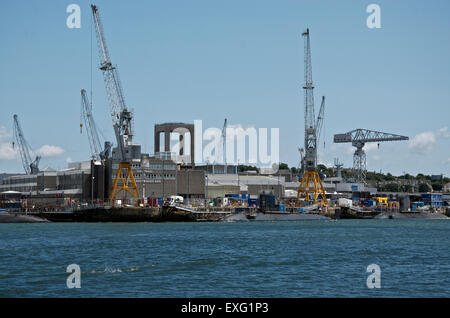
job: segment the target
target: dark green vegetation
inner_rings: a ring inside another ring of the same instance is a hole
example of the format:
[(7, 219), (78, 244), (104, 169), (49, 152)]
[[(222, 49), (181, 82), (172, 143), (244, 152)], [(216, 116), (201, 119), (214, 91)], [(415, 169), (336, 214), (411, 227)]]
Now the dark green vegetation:
[[(433, 176), (420, 173), (415, 176), (406, 173), (402, 175), (395, 176), (390, 173), (386, 173), (367, 171), (367, 182), (376, 185), (379, 191), (396, 192), (417, 192), (440, 191), (443, 189), (444, 185), (450, 182), (450, 178), (442, 175)], [(336, 177), (336, 168), (332, 167), (327, 167), (322, 164), (318, 164), (318, 171), (321, 176), (332, 177)], [(289, 168), (287, 164), (283, 163), (280, 163), (280, 169), (290, 170), (292, 174), (297, 175), (301, 173), (300, 169), (293, 167)], [(341, 171), (341, 176), (345, 179), (351, 179), (353, 175), (352, 169), (343, 168)]]

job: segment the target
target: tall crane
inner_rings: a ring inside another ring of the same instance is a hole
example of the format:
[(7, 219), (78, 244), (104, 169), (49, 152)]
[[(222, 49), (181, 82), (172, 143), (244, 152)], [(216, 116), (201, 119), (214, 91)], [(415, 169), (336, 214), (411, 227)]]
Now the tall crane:
[(303, 159), (303, 169), (304, 173), (298, 189), (297, 200), (297, 205), (300, 205), (300, 201), (303, 195), (305, 196), (305, 200), (311, 200), (313, 204), (317, 204), (319, 196), (321, 196), (323, 205), (327, 205), (325, 190), (319, 176), (317, 169), (317, 152), (318, 128), (321, 129), (323, 120), (325, 99), (322, 97), (322, 105), (317, 119), (316, 121), (314, 110), (314, 96), (313, 92), (314, 86), (312, 78), (312, 70), (311, 53), (309, 28), (301, 35), (304, 39), (304, 53), (305, 83), (303, 87), (304, 91), (305, 114), (304, 118), (305, 122), (305, 153)]
[(221, 136), (222, 142), (222, 154), (224, 162), (224, 174), (227, 174), (227, 170), (226, 153), (226, 135), (227, 123), (227, 119), (225, 118), (223, 127)]
[(40, 171), (38, 167), (41, 156), (37, 155), (34, 161), (31, 160), (31, 148), (27, 142), (25, 138), (19, 122), (17, 114), (13, 114), (14, 124), (13, 138), (14, 138), (13, 144), (13, 148), (16, 142), (17, 143), (23, 166), (26, 174), (35, 174)]
[(133, 134), (132, 123), (132, 114), (126, 105), (117, 66), (112, 64), (107, 46), (103, 28), (100, 18), (97, 5), (91, 5), (97, 41), (100, 64), (99, 68), (102, 72), (106, 91), (109, 103), (112, 121), (117, 143), (117, 152), (113, 151), (113, 158), (118, 159), (120, 163), (115, 177), (110, 195), (110, 199), (114, 199), (120, 192), (125, 191), (132, 195), (135, 199), (139, 198), (136, 182), (131, 167), (131, 160), (140, 154), (140, 148), (132, 143)]
[[(85, 89), (81, 89), (81, 117), (82, 121), (84, 121), (91, 151), (91, 156), (93, 160), (98, 160), (102, 159), (101, 156), (102, 152), (100, 140), (98, 132), (92, 113), (92, 104), (88, 100)], [(80, 128), (84, 125), (80, 122)]]
[(410, 137), (375, 131), (364, 129), (356, 129), (349, 132), (342, 134), (334, 134), (334, 143), (351, 143), (356, 149), (353, 158), (353, 170), (355, 177), (355, 181), (366, 184), (366, 155), (364, 149), (365, 143), (372, 142), (399, 141), (404, 140), (408, 140)]

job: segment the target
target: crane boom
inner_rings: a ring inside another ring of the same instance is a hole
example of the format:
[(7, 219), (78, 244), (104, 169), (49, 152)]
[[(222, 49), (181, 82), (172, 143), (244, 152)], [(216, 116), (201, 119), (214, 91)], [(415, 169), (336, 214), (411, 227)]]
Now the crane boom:
[(406, 136), (404, 136), (376, 131), (364, 129), (356, 129), (349, 132), (342, 134), (338, 134), (334, 135), (334, 143), (359, 142), (373, 142), (394, 141), (406, 140), (410, 139)]
[(305, 91), (304, 97), (305, 101), (305, 129), (314, 128), (315, 115), (314, 106), (314, 96), (313, 92), (314, 86), (312, 78), (312, 68), (311, 55), (310, 38), (309, 29), (301, 35), (304, 37), (304, 49), (305, 81), (303, 88)]
[(92, 159), (97, 160), (103, 159), (101, 157), (102, 151), (101, 144), (98, 132), (92, 113), (92, 105), (89, 101), (85, 91), (83, 88), (81, 91), (81, 114), (86, 126), (86, 130), (88, 137), (90, 147), (91, 151), (91, 155)]
[(14, 120), (14, 140), (18, 145), (21, 158), (24, 170), (26, 174), (35, 174), (40, 171), (38, 167), (41, 156), (37, 156), (33, 162), (31, 159), (31, 148), (27, 142), (25, 138), (19, 122), (17, 114), (14, 114), (13, 118)]
[(322, 129), (324, 119), (325, 103), (325, 96), (322, 96), (322, 100), (317, 119), (315, 127), (316, 127), (316, 132), (317, 142), (319, 141)]

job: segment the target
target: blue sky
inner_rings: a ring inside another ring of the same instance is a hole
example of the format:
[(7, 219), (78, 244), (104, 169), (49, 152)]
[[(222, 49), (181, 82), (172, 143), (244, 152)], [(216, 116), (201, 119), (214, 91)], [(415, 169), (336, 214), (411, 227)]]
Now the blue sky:
[[(312, 59), (317, 114), (321, 95), (326, 95), (326, 113), (323, 138), (319, 150), (319, 161), (330, 165), (336, 156), (349, 168), (352, 164), (352, 146), (332, 144), (333, 134), (346, 132), (359, 127), (410, 136), (410, 142), (381, 143), (379, 149), (373, 145), (367, 147), (367, 170), (389, 172), (398, 175), (404, 172), (450, 175), (450, 1), (399, 0), (395, 1), (233, 1), (95, 1), (99, 7), (112, 60), (119, 68), (127, 104), (135, 111), (135, 141), (141, 143), (145, 152), (153, 153), (153, 124), (164, 122), (191, 122), (201, 118), (204, 127), (221, 127), (225, 116), (230, 124), (268, 128), (280, 127), (280, 160), (296, 167), (299, 160), (297, 147), (303, 145), (303, 43), (300, 35), (308, 26), (311, 31)], [(9, 151), (14, 113), (19, 115), (24, 132), (31, 146), (43, 154), (41, 166), (66, 167), (68, 161), (87, 160), (90, 152), (86, 134), (80, 135), (80, 88), (91, 89), (91, 52), (93, 56), (93, 91), (94, 115), (104, 135), (112, 139), (113, 133), (101, 72), (96, 68), (98, 61), (94, 34), (91, 51), (91, 12), (88, 1), (19, 1), (0, 3), (0, 172), (22, 172), (20, 158)], [(66, 25), (66, 7), (73, 2), (81, 6), (81, 29), (69, 29)], [(366, 7), (373, 2), (381, 6), (381, 29), (368, 29)]]

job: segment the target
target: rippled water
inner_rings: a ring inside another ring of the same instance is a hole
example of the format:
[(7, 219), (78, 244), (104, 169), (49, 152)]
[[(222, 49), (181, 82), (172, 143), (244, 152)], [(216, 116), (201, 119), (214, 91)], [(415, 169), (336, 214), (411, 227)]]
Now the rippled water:
[[(47, 296), (80, 297), (325, 297), (408, 297), (448, 297), (450, 290), (450, 220), (340, 220), (334, 221), (216, 223), (110, 223), (0, 224), (0, 297), (43, 297)], [(66, 288), (66, 267), (73, 262), (81, 267), (81, 289)], [(368, 264), (377, 263), (381, 268), (381, 289), (368, 289), (366, 285)]]

